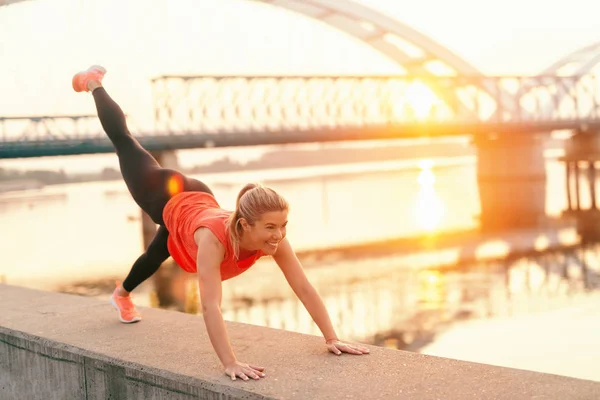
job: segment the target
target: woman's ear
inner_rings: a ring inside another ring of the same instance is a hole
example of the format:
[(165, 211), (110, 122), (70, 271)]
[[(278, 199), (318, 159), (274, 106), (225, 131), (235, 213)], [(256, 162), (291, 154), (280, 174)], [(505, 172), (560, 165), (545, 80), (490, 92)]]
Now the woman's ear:
[(244, 231), (248, 231), (250, 229), (250, 225), (248, 223), (244, 218), (240, 218), (239, 223), (242, 227)]

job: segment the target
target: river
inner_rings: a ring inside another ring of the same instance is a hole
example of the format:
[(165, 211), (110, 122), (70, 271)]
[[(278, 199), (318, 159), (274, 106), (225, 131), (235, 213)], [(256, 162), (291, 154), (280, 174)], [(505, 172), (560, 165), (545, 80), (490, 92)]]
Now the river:
[[(521, 316), (562, 309), (572, 303), (573, 296), (585, 296), (586, 292), (580, 273), (570, 274), (565, 280), (563, 271), (548, 269), (535, 260), (511, 265), (509, 273), (500, 264), (475, 267), (467, 272), (438, 271), (434, 268), (410, 267), (414, 259), (392, 254), (387, 257), (321, 260), (307, 264), (307, 275), (321, 293), (341, 336), (355, 340), (369, 338), (370, 343), (461, 358), (461, 352), (452, 351), (455, 342), (442, 335), (464, 320), (486, 321), (493, 317), (513, 321)], [(258, 181), (277, 189), (292, 204), (287, 235), (297, 250), (323, 249), (372, 241), (420, 236), (440, 237), (447, 233), (477, 228), (479, 205), (474, 156), (446, 158), (403, 160), (372, 163), (214, 174), (194, 176), (207, 182), (223, 207), (232, 209), (239, 189), (248, 181)], [(0, 194), (0, 227), (2, 259), (0, 278), (6, 283), (40, 289), (82, 294), (107, 299), (116, 279), (123, 279), (132, 263), (142, 251), (142, 233), (140, 212), (121, 181), (49, 186), (36, 190)], [(224, 314), (226, 319), (313, 334), (319, 332), (292, 293), (272, 261), (265, 259), (243, 275), (224, 284)], [(557, 152), (549, 150), (547, 154), (546, 214), (556, 218), (566, 206), (564, 166), (556, 160)], [(188, 312), (197, 312), (197, 292), (192, 278), (180, 272), (174, 276), (185, 289), (179, 300)], [(136, 291), (136, 303), (141, 306), (157, 306), (152, 284), (149, 280)], [(591, 249), (592, 269), (600, 270), (598, 249)], [(510, 366), (526, 365), (535, 371), (536, 365), (515, 362)], [(441, 253), (434, 253), (428, 257), (435, 259)], [(471, 354), (466, 350), (463, 358), (468, 359)], [(483, 356), (476, 361), (487, 362)]]

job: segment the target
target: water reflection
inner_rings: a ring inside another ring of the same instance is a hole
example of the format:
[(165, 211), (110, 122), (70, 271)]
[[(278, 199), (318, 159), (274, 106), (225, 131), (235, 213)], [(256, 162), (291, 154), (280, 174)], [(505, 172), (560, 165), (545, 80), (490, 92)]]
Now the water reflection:
[[(286, 196), (292, 205), (288, 234), (297, 250), (334, 247), (414, 236), (422, 233), (470, 229), (478, 224), (473, 216), (478, 212), (477, 189), (473, 159), (435, 159), (435, 180), (432, 180), (433, 167), (417, 168), (416, 160), (409, 160), (295, 169), (193, 175), (209, 183), (223, 207), (234, 207), (237, 194), (243, 182), (254, 180), (265, 182)], [(61, 196), (59, 201), (38, 201), (29, 209), (25, 201), (0, 204), (0, 235), (12, 238), (12, 244), (0, 245), (3, 263), (0, 267), (0, 274), (5, 274), (9, 283), (35, 288), (52, 289), (55, 284), (82, 278), (121, 278), (144, 249), (139, 208), (132, 199), (122, 181), (108, 182), (91, 182), (44, 187), (36, 196)], [(48, 245), (27, 246), (41, 236)], [(458, 192), (452, 182), (465, 182)], [(78, 254), (66, 257), (75, 248)], [(0, 203), (10, 196), (0, 195)], [(444, 214), (444, 209), (453, 211)]]
[[(489, 261), (474, 261), (450, 270), (409, 268), (393, 264), (395, 259), (387, 258), (392, 270), (378, 275), (373, 270), (368, 278), (360, 279), (349, 270), (346, 281), (318, 279), (315, 285), (322, 296), (338, 333), (345, 338), (389, 347), (416, 351), (431, 342), (437, 333), (443, 332), (455, 323), (467, 319), (514, 316), (562, 307), (570, 303), (570, 298), (600, 287), (600, 244), (578, 248), (549, 250), (520, 258)], [(291, 294), (271, 297), (263, 291), (262, 298), (249, 294), (243, 295), (238, 286), (238, 295), (227, 298), (223, 305), (223, 316), (228, 320), (316, 335), (321, 333), (300, 302)], [(197, 285), (193, 279), (187, 283), (188, 298), (186, 312), (197, 313)], [(363, 271), (374, 266), (373, 260), (362, 260), (362, 267), (356, 262), (357, 271)], [(277, 279), (269, 277), (270, 285), (277, 285)]]
[(417, 179), (419, 185), (419, 189), (417, 194), (414, 217), (418, 226), (422, 229), (428, 232), (433, 232), (439, 229), (444, 215), (444, 206), (442, 201), (435, 188), (436, 177), (433, 171), (434, 162), (428, 159), (426, 160), (421, 160), (418, 165), (420, 169)]

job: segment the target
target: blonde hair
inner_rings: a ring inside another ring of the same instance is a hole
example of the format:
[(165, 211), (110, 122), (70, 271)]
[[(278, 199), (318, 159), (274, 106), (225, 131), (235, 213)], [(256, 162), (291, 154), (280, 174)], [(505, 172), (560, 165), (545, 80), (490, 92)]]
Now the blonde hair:
[(228, 231), (236, 259), (239, 255), (239, 244), (243, 232), (239, 219), (244, 218), (252, 226), (264, 213), (268, 212), (285, 211), (289, 210), (289, 204), (282, 196), (272, 189), (256, 183), (248, 183), (240, 191), (237, 197), (235, 211), (229, 216), (228, 223)]

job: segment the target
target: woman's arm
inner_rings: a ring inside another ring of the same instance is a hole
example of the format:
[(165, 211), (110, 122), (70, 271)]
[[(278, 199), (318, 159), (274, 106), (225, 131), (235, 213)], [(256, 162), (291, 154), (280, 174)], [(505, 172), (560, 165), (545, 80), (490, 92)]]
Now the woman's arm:
[(245, 380), (249, 377), (256, 379), (260, 376), (264, 376), (262, 367), (255, 367), (238, 362), (231, 346), (221, 311), (222, 289), (222, 282), (220, 272), (220, 265), (224, 257), (225, 251), (223, 246), (209, 229), (202, 228), (194, 233), (194, 238), (198, 246), (197, 261), (197, 270), (202, 311), (207, 331), (212, 345), (220, 360), (225, 368), (225, 373), (234, 380), (238, 376)]
[(321, 331), (325, 339), (329, 351), (335, 354), (339, 355), (343, 352), (359, 355), (364, 354), (368, 354), (369, 350), (365, 347), (347, 344), (339, 341), (336, 334), (325, 306), (316, 290), (308, 280), (299, 261), (288, 240), (285, 237), (280, 243), (276, 253), (273, 257), (276, 262), (282, 271), (291, 288), (303, 304)]
[(277, 251), (273, 257), (276, 262), (282, 271), (291, 288), (305, 307), (321, 331), (326, 341), (338, 340), (336, 333), (333, 327), (327, 311), (319, 295), (316, 290), (308, 280), (300, 263), (287, 238), (284, 238), (279, 244)]
[(224, 366), (234, 363), (236, 359), (232, 349), (230, 345), (227, 333), (220, 309), (222, 297), (222, 292), (220, 272), (220, 265), (224, 256), (224, 248), (211, 231), (205, 228), (202, 228), (195, 233), (196, 242), (198, 246), (197, 263), (197, 270), (199, 285), (199, 289), (203, 315), (210, 340), (219, 358)]

